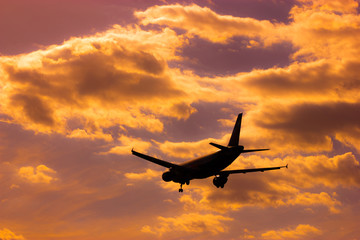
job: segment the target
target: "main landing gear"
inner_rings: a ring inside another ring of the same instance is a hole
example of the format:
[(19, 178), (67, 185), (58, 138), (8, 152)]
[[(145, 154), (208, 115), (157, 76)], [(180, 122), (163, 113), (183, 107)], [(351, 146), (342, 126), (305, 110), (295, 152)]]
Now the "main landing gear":
[(180, 183), (180, 187), (179, 192), (183, 192), (182, 184), (183, 185), (184, 184), (189, 185), (190, 183), (190, 181), (188, 180), (183, 183)]
[(180, 184), (180, 187), (179, 192), (183, 192), (182, 185), (184, 184)]

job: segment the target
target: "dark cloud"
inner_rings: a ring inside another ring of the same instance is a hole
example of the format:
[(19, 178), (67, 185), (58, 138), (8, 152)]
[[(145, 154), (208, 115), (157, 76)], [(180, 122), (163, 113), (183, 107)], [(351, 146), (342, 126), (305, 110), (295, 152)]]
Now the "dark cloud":
[(21, 94), (15, 94), (17, 95), (13, 95), (11, 99), (12, 103), (15, 107), (21, 107), (22, 110), (28, 118), (34, 122), (39, 124), (43, 124), (49, 126), (53, 126), (55, 122), (55, 121), (52, 115), (52, 111), (50, 107), (50, 106), (47, 105), (45, 101), (40, 98), (36, 96)]
[(224, 15), (229, 15), (243, 17), (250, 17), (262, 20), (267, 20), (283, 22), (289, 22), (289, 12), (296, 2), (295, 0), (281, 1), (270, 1), (262, 2), (261, 6), (259, 6), (259, 1), (247, 0), (212, 0), (213, 4), (211, 7), (213, 9), (218, 13)]
[(360, 103), (336, 102), (328, 102), (326, 103), (306, 103), (291, 105), (287, 107), (275, 106), (264, 109), (261, 115), (257, 117), (256, 124), (261, 127), (274, 130), (278, 133), (293, 136), (295, 139), (299, 137), (299, 140), (311, 143), (322, 141), (327, 137), (336, 135), (336, 133), (344, 133), (356, 136), (360, 133)]
[[(101, 110), (109, 108), (126, 110), (129, 106), (135, 108), (139, 105), (143, 107), (142, 111), (148, 112), (161, 110), (163, 114), (179, 118), (187, 118), (194, 110), (187, 99), (187, 94), (172, 78), (169, 72), (166, 61), (155, 52), (148, 52), (138, 47), (126, 48), (125, 44), (103, 44), (101, 37), (94, 39), (90, 45), (80, 39), (69, 40), (68, 45), (50, 47), (45, 51), (40, 51), (33, 54), (27, 65), (22, 65), (15, 61), (3, 60), (2, 65), (6, 77), (4, 80), (14, 87), (14, 91), (8, 92), (8, 98), (13, 100), (7, 112), (12, 118), (15, 112), (10, 110), (11, 106), (19, 106), (23, 108), (26, 115), (30, 121), (49, 126), (53, 126), (54, 122), (52, 115), (57, 115), (57, 120), (62, 127), (66, 124), (63, 120), (78, 116), (59, 116), (59, 111), (71, 112), (97, 108)], [(151, 102), (160, 102), (167, 100), (161, 109)], [(161, 124), (151, 120), (159, 130)], [(77, 52), (82, 47), (88, 51)], [(14, 119), (19, 121), (19, 115)], [(90, 120), (86, 120), (91, 125)], [(26, 124), (30, 126), (31, 122)]]
[(355, 91), (360, 88), (358, 76), (355, 69), (360, 68), (360, 62), (354, 61), (349, 61), (342, 63), (335, 61), (320, 61), (316, 62), (295, 64), (287, 68), (276, 68), (258, 72), (255, 74), (245, 77), (243, 84), (250, 89), (260, 94), (265, 97), (273, 97), (278, 98), (284, 96), (295, 97), (303, 97), (310, 96), (315, 98), (319, 96), (328, 96), (332, 94), (335, 97), (352, 97), (344, 95), (345, 92), (351, 91)]
[[(127, 101), (140, 100), (150, 100), (153, 98), (169, 98), (183, 94), (181, 90), (177, 88), (170, 78), (162, 73), (165, 67), (164, 62), (160, 62), (152, 55), (148, 53), (131, 53), (116, 51), (114, 55), (108, 56), (99, 52), (83, 55), (73, 61), (71, 60), (64, 66), (68, 71), (67, 75), (62, 77), (67, 78), (68, 84), (74, 84), (74, 94), (80, 98), (88, 96), (95, 97), (102, 101), (109, 101), (111, 102), (121, 100)], [(57, 68), (62, 69), (61, 65)]]
[(289, 56), (293, 51), (291, 44), (279, 44), (266, 48), (247, 48), (246, 46), (249, 39), (244, 37), (235, 37), (227, 44), (213, 43), (196, 37), (189, 40), (189, 44), (182, 49), (180, 55), (184, 57), (184, 60), (180, 62), (176, 61), (170, 64), (170, 66), (174, 65), (186, 69), (190, 69), (200, 76), (208, 76), (219, 75), (221, 76), (235, 74), (241, 72), (247, 72), (253, 69), (263, 69), (270, 68), (274, 66), (281, 67), (287, 66), (291, 63)]

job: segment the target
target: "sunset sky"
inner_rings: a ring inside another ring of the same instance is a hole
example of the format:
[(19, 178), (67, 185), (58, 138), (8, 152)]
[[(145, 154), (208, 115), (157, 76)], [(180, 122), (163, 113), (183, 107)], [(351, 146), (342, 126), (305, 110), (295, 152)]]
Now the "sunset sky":
[[(150, 0), (0, 0), (0, 240), (79, 240), (164, 239), (262, 239), (360, 240), (360, 8), (357, 0), (204, 0), (192, 1)], [(172, 162), (179, 163), (217, 150), (208, 143), (227, 144), (236, 117), (240, 112), (244, 113), (240, 142), (246, 148), (270, 148), (270, 151), (242, 155), (228, 168), (232, 169), (276, 166), (289, 164), (289, 168), (269, 172), (231, 175), (224, 189), (217, 189), (212, 183), (212, 179), (194, 180), (179, 193), (179, 184), (162, 182), (161, 175), (166, 169), (131, 155), (132, 149)]]

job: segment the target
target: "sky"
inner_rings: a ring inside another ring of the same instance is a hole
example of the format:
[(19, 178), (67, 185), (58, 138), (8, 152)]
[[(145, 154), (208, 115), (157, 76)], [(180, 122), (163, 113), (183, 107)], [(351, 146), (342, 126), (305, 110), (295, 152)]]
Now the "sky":
[[(191, 1), (149, 0), (77, 0), (0, 0), (0, 240), (13, 240), (222, 239), (305, 239), (360, 240), (360, 120), (360, 25), (359, 2), (354, 0), (206, 0)], [(177, 163), (216, 151), (208, 142), (227, 144), (236, 118), (241, 111), (243, 116), (240, 144), (248, 148), (270, 148), (270, 151), (242, 154), (228, 169), (278, 166), (289, 164), (289, 168), (269, 172), (231, 175), (224, 189), (217, 189), (212, 183), (212, 179), (194, 180), (179, 193), (179, 184), (162, 182), (161, 175), (166, 169), (131, 155), (131, 149)]]

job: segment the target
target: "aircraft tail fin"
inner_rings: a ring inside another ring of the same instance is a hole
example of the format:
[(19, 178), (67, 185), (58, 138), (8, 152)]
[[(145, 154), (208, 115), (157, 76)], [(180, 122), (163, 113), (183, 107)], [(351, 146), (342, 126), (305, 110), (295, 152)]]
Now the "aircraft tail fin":
[(238, 116), (235, 124), (233, 130), (230, 140), (228, 144), (228, 146), (237, 146), (239, 145), (239, 141), (241, 125), (242, 118), (242, 114), (241, 112)]

